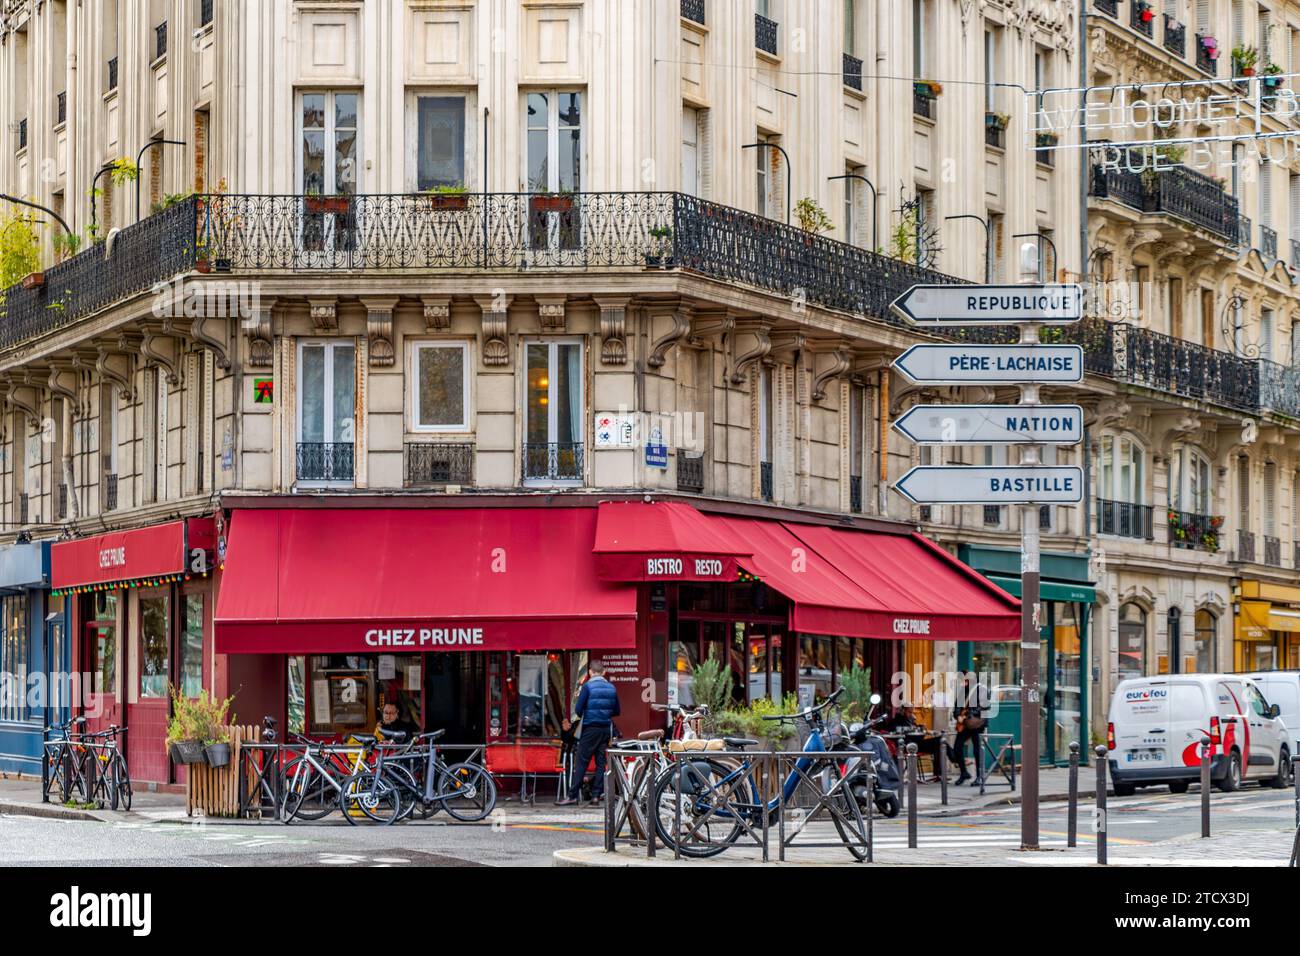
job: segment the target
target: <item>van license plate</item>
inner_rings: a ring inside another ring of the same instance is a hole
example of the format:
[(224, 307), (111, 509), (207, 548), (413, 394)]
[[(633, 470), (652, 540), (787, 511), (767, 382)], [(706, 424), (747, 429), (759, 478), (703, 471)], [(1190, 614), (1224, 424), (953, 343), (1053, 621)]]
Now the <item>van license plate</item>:
[(1156, 748), (1134, 749), (1126, 752), (1126, 761), (1129, 763), (1144, 763), (1164, 761), (1165, 757), (1163, 749)]

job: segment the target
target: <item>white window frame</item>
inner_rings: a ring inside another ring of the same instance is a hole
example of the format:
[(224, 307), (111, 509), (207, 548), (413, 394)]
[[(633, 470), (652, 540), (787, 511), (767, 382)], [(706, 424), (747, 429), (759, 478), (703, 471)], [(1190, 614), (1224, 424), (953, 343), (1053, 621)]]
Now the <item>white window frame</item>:
[(525, 479), (524, 484), (531, 486), (541, 485), (582, 486), (590, 462), (591, 444), (588, 440), (587, 425), (590, 415), (588, 407), (586, 343), (582, 336), (557, 336), (523, 338), (522, 371), (520, 377), (520, 405), (522, 412), (521, 444), (528, 444), (529, 423), (527, 358), (529, 346), (548, 345), (547, 425), (547, 444), (557, 444), (558, 403), (556, 390), (558, 386), (558, 345), (576, 345), (579, 359), (579, 373), (582, 383), (582, 404), (577, 417), (577, 433), (583, 448), (583, 477), (577, 479), (538, 477)]
[[(682, 192), (695, 196), (700, 195), (700, 166), (699, 162), (700, 150), (700, 112), (698, 108), (684, 104), (682, 110), (682, 121), (681, 167), (680, 171)], [(691, 174), (688, 178), (688, 167)]]
[[(1170, 509), (1180, 512), (1208, 516), (1213, 512), (1215, 496), (1215, 477), (1213, 464), (1207, 456), (1193, 447), (1186, 445), (1181, 445), (1174, 448), (1173, 455), (1178, 461), (1178, 476), (1177, 487), (1172, 487)], [(1196, 496), (1191, 483), (1194, 472), (1198, 479), (1203, 475), (1206, 480), (1198, 490), (1203, 501), (1187, 500)]]
[[(327, 399), (333, 395), (334, 365), (332, 351), (336, 348), (350, 346), (354, 353), (354, 371), (360, 354), (355, 338), (347, 336), (299, 338), (296, 350), (295, 383), (295, 445), (303, 442), (303, 391), (305, 379), (303, 375), (303, 352), (305, 348), (320, 346), (326, 348), (326, 359), (324, 363), (323, 398)], [(353, 459), (354, 476), (348, 479), (328, 481), (299, 480), (295, 468), (294, 482), (301, 487), (353, 487), (355, 480), (356, 456), (356, 421), (360, 410), (357, 406), (357, 394), (354, 385), (353, 426), (352, 443), (354, 447)], [(333, 401), (322, 400), (322, 411), (324, 416), (322, 433), (327, 436), (333, 435)]]
[(160, 502), (167, 500), (168, 417), (169, 389), (166, 372), (158, 367), (155, 371), (156, 383), (156, 396), (155, 449), (154, 502)]
[[(1145, 447), (1131, 436), (1123, 434), (1108, 434), (1101, 437), (1102, 446), (1098, 466), (1098, 477), (1101, 493), (1099, 497), (1105, 500), (1141, 506), (1145, 503), (1145, 487), (1147, 467), (1147, 453)], [(1129, 469), (1129, 478), (1126, 483), (1121, 480), (1121, 470), (1126, 452)], [(1109, 464), (1105, 461), (1108, 455), (1110, 459)]]
[[(563, 94), (578, 94), (580, 98), (579, 107), (580, 120), (578, 125), (580, 146), (577, 192), (581, 192), (584, 186), (583, 178), (586, 171), (589, 148), (588, 143), (588, 112), (590, 108), (590, 97), (586, 87), (576, 86), (562, 86), (546, 88), (525, 89), (520, 91), (521, 134), (522, 138), (521, 159), (521, 192), (533, 192), (529, 179), (528, 131), (537, 127), (530, 127), (528, 115), (528, 99), (530, 95), (541, 94), (547, 96), (547, 182), (541, 191), (551, 193), (558, 192), (560, 171), (559, 156), (559, 97)], [(567, 124), (563, 129), (574, 129)]]
[(473, 191), (477, 185), (477, 156), (476, 147), (478, 134), (475, 124), (477, 112), (473, 91), (455, 88), (417, 87), (407, 89), (405, 100), (406, 126), (406, 188), (409, 193), (418, 193), (419, 130), (418, 101), (423, 98), (461, 99), (464, 107), (464, 137), (462, 161), (463, 174), (462, 183), (467, 191)]
[[(473, 374), (469, 342), (463, 340), (407, 339), (408, 417), (408, 432), (417, 434), (464, 433), (472, 432), (471, 382)], [(418, 372), (420, 352), (427, 349), (453, 349), (461, 351), (462, 373), (462, 397), (463, 419), (460, 423), (436, 425), (422, 424), (419, 419), (419, 395), (420, 381)]]
[[(765, 218), (770, 218), (769, 213), (772, 199), (771, 178), (771, 160), (768, 154), (772, 147), (765, 145), (760, 145), (753, 148), (757, 155), (755, 171), (756, 175), (756, 214)], [(760, 144), (767, 144), (769, 141), (767, 136), (760, 134), (755, 141)]]
[(360, 195), (363, 191), (362, 179), (365, 167), (365, 143), (363, 94), (361, 87), (348, 87), (332, 88), (313, 86), (307, 86), (295, 89), (295, 125), (294, 156), (295, 172), (294, 179), (299, 192), (305, 192), (303, 157), (303, 95), (324, 95), (326, 99), (325, 120), (326, 162), (325, 168), (326, 182), (321, 194), (326, 196), (338, 194), (338, 184), (335, 180), (334, 145), (336, 136), (334, 99), (337, 94), (355, 95), (357, 99), (355, 172), (352, 195)]

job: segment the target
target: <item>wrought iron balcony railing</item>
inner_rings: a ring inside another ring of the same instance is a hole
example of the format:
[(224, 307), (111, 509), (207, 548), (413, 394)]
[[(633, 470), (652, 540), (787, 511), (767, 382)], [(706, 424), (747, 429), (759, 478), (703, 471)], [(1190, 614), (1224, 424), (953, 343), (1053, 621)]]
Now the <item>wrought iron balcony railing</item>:
[(986, 146), (1001, 148), (1005, 148), (1005, 127), (987, 122), (987, 115), (984, 132)]
[(919, 116), (928, 119), (933, 119), (933, 97), (913, 90), (913, 112), (915, 116)]
[(66, 91), (60, 91), (56, 96), (56, 110), (55, 125), (63, 124), (66, 120)]
[(1186, 26), (1167, 14), (1163, 14), (1163, 47), (1180, 58), (1185, 56), (1186, 50)]
[(1094, 7), (1100, 12), (1113, 17), (1118, 17), (1118, 0), (1094, 0)]
[(755, 45), (758, 49), (775, 56), (778, 51), (778, 23), (759, 14), (755, 14)]
[(1170, 509), (1167, 514), (1167, 526), (1168, 541), (1171, 546), (1178, 548), (1217, 552), (1220, 547), (1220, 531), (1224, 519), (1220, 516), (1212, 516), (1180, 511)]
[(19, 284), (0, 291), (0, 349), (60, 329), (95, 311), (152, 288), (157, 283), (194, 268), (198, 200), (191, 198), (119, 231), (115, 240), (111, 259), (105, 257), (105, 244), (94, 244), (75, 255), (44, 270), (44, 285), (26, 290)]
[(57, 501), (57, 518), (61, 520), (67, 518), (68, 510), (68, 487), (66, 483), (58, 483), (56, 497)]
[(677, 489), (683, 491), (702, 493), (704, 489), (704, 455), (699, 453), (693, 454), (684, 449), (676, 449)]
[(843, 52), (842, 59), (843, 85), (862, 92), (863, 86), (863, 77), (862, 73), (863, 61), (859, 58)]
[(298, 481), (319, 482), (350, 482), (354, 480), (354, 443), (299, 443), (296, 447), (296, 475)]
[(1235, 556), (1236, 562), (1251, 563), (1256, 562), (1256, 545), (1254, 533), (1243, 529), (1237, 529), (1237, 546)]
[(409, 487), (436, 485), (472, 485), (475, 445), (471, 442), (409, 442), (404, 445), (404, 471), (405, 485)]
[(27, 118), (24, 117), (18, 121), (17, 136), (17, 149), (20, 151), (26, 148), (28, 143), (28, 127)]
[(107, 61), (107, 81), (106, 90), (111, 91), (116, 89), (118, 85), (118, 59), (115, 55)]
[(863, 500), (862, 496), (863, 484), (862, 476), (858, 475), (850, 475), (850, 483), (849, 487), (850, 495), (850, 511), (854, 513), (862, 513), (863, 509)]
[(1260, 254), (1267, 262), (1271, 263), (1277, 259), (1278, 245), (1278, 238), (1276, 230), (1261, 223), (1260, 228)]
[(1245, 216), (1238, 216), (1236, 230), (1231, 242), (1238, 249), (1243, 251), (1247, 249), (1251, 248), (1252, 222), (1250, 218)]
[(1103, 499), (1098, 499), (1096, 503), (1097, 529), (1098, 534), (1132, 538), (1149, 541), (1154, 540), (1153, 513), (1153, 506)]
[(1263, 537), (1264, 549), (1264, 563), (1269, 566), (1276, 567), (1282, 567), (1281, 556), (1281, 542), (1279, 538), (1266, 535)]
[(153, 59), (157, 60), (165, 56), (167, 52), (167, 22), (164, 21), (155, 27), (154, 34), (155, 43)]
[(118, 506), (118, 476), (114, 473), (108, 473), (103, 476), (103, 501), (102, 510), (109, 511), (115, 510)]
[(1136, 31), (1149, 38), (1153, 38), (1154, 32), (1154, 14), (1149, 2), (1145, 4), (1137, 0), (1130, 0), (1130, 26)]
[(763, 501), (774, 501), (773, 465), (771, 461), (760, 461), (760, 495)]
[(1108, 168), (1101, 164), (1094, 165), (1091, 194), (1098, 198), (1112, 199), (1141, 212), (1170, 214), (1217, 235), (1232, 245), (1238, 245), (1240, 225), (1238, 201), (1215, 180), (1183, 165), (1153, 170), (1142, 171), (1143, 162), (1131, 153), (1119, 169)]
[(983, 505), (983, 524), (987, 526), (999, 526), (1002, 522), (1002, 508), (998, 505)]
[(1205, 43), (1207, 36), (1196, 32), (1195, 37), (1196, 51), (1195, 64), (1197, 69), (1211, 76), (1217, 75), (1217, 58), (1211, 56), (1210, 52)]
[(522, 448), (522, 476), (525, 481), (582, 481), (584, 476), (584, 445), (580, 442), (525, 443)]

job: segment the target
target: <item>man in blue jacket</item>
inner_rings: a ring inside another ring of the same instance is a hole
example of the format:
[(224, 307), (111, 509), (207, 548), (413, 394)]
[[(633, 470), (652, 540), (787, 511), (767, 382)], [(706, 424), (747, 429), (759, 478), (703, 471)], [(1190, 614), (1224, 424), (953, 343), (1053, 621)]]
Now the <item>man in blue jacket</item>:
[(557, 802), (557, 806), (577, 804), (581, 795), (581, 785), (589, 762), (595, 756), (595, 777), (592, 784), (592, 803), (602, 802), (607, 750), (612, 732), (613, 719), (620, 715), (620, 706), (616, 690), (604, 676), (604, 667), (601, 661), (592, 661), (589, 665), (589, 678), (582, 687), (574, 708), (575, 718), (581, 720), (581, 731), (578, 741), (573, 773), (567, 796)]

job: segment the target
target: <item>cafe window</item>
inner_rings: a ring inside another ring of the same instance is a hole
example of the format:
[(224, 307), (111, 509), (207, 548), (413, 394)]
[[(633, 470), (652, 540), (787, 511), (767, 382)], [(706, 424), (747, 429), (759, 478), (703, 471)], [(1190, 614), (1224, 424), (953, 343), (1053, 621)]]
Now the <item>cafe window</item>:
[(468, 342), (417, 342), (409, 350), (411, 367), (407, 373), (410, 384), (411, 430), (415, 432), (469, 431), (470, 379)]
[(424, 661), (422, 655), (313, 655), (305, 658), (305, 666), (295, 667), (290, 658), (290, 691), (289, 724), (291, 730), (298, 721), (295, 694), (301, 702), (302, 719), (310, 735), (346, 737), (350, 735), (371, 733), (379, 723), (385, 704), (394, 703), (401, 719), (423, 726), (422, 700), (424, 679)]
[(412, 96), (413, 108), (408, 108), (408, 114), (413, 118), (414, 132), (408, 134), (415, 150), (414, 161), (416, 191), (432, 190), (441, 187), (465, 187), (465, 162), (467, 135), (467, 109), (465, 96), (438, 96), (417, 94)]
[(1118, 638), (1118, 679), (1144, 676), (1146, 672), (1146, 612), (1139, 606), (1131, 602), (1123, 605), (1119, 613)]
[(3, 632), (0, 636), (0, 720), (19, 721), (26, 719), (25, 699), (28, 679), (29, 653), (27, 623), (28, 604), (26, 595), (5, 596), (0, 604)]
[(1218, 618), (1211, 612), (1202, 608), (1195, 613), (1195, 648), (1194, 667), (1196, 673), (1213, 673), (1216, 669), (1215, 665), (1217, 628)]
[(184, 604), (185, 613), (184, 628), (179, 649), (180, 662), (179, 675), (182, 692), (185, 697), (197, 697), (202, 689), (203, 659), (204, 601), (203, 594), (185, 595)]
[(85, 596), (83, 606), (83, 620), (87, 620), (86, 663), (91, 675), (92, 689), (93, 694), (113, 694), (116, 690), (116, 636), (118, 597), (115, 592), (100, 592)]
[(166, 594), (148, 597), (141, 596), (139, 600), (140, 630), (140, 675), (139, 694), (141, 698), (168, 698), (170, 671), (170, 656), (168, 618), (168, 598)]
[(588, 651), (551, 651), (538, 653), (510, 655), (507, 705), (509, 709), (509, 734), (525, 738), (556, 738), (561, 734), (564, 717), (570, 716), (587, 675)]
[(799, 703), (801, 707), (811, 706), (824, 700), (832, 692), (834, 655), (833, 650), (833, 638), (816, 636), (800, 636), (799, 641)]

